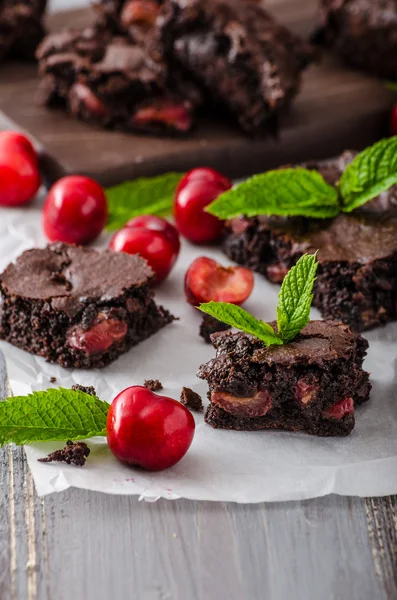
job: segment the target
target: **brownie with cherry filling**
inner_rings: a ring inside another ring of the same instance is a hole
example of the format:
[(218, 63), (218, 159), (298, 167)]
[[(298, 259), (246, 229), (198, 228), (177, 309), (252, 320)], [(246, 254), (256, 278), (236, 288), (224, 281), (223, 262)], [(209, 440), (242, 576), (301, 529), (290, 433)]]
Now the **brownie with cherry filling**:
[(237, 121), (242, 129), (249, 133), (257, 133), (274, 128), (279, 113), (288, 105), (299, 89), (302, 70), (316, 57), (313, 48), (274, 20), (258, 2), (235, 0), (165, 0), (155, 26), (158, 30), (157, 41), (169, 59), (182, 67), (206, 89), (211, 98), (227, 108)]
[(44, 36), (43, 19), (43, 15), (45, 11), (47, 0), (0, 0), (0, 60), (7, 56), (11, 56), (34, 60), (36, 48)]
[[(348, 214), (341, 214), (334, 219), (320, 220), (301, 218), (282, 218), (259, 216), (250, 218), (238, 217), (226, 223), (226, 233), (223, 245), (226, 255), (233, 260), (262, 274), (274, 283), (281, 283), (288, 271), (304, 253), (312, 253), (318, 250), (319, 264), (313, 303), (321, 311), (323, 318), (337, 320), (349, 324), (354, 331), (363, 331), (397, 319), (397, 187), (395, 186), (360, 209)], [(303, 166), (317, 169), (329, 183), (335, 184), (346, 166), (354, 156), (354, 152), (346, 152), (337, 159), (323, 163), (308, 163)]]
[(344, 436), (351, 432), (355, 424), (355, 408), (368, 400), (371, 387), (368, 374), (362, 367), (368, 344), (364, 338), (351, 332), (348, 326), (330, 321), (311, 321), (292, 342), (284, 345), (267, 347), (261, 342), (248, 334), (224, 332), (212, 335), (212, 341), (217, 356), (199, 369), (198, 376), (208, 382), (210, 403), (205, 416), (206, 422), (216, 428), (253, 431), (264, 429), (280, 429), (304, 432), (321, 436)]
[(64, 367), (87, 368), (100, 368), (110, 363), (132, 347), (155, 333), (174, 319), (169, 312), (155, 304), (150, 284), (154, 274), (144, 260), (137, 255), (130, 255), (109, 250), (103, 251), (57, 243), (42, 249), (36, 248), (25, 252), (0, 275), (1, 308), (0, 319), (0, 338), (24, 350), (41, 356)]
[(77, 30), (67, 30), (47, 36), (38, 49), (39, 71), (42, 78), (39, 91), (39, 103), (49, 106), (60, 106), (76, 117), (109, 128), (153, 134), (179, 135), (187, 133), (191, 129), (193, 120), (193, 104), (176, 85), (172, 90), (168, 82), (168, 66), (159, 56), (157, 60), (150, 58), (144, 46), (133, 42), (125, 35), (119, 35), (98, 26)]
[(311, 35), (314, 42), (333, 48), (348, 64), (372, 73), (380, 77), (393, 79), (397, 78), (397, 0), (320, 0), (319, 28)]

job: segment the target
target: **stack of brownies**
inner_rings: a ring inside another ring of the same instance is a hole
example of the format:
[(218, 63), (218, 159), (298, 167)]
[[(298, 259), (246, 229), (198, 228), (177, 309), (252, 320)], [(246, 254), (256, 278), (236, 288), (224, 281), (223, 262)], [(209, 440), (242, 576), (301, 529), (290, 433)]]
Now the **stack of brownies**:
[(219, 105), (246, 133), (255, 134), (275, 129), (278, 116), (289, 104), (299, 89), (302, 70), (316, 57), (313, 47), (279, 24), (255, 0), (105, 0), (95, 8), (96, 15), (93, 25), (82, 30), (70, 30), (48, 36), (37, 51), (41, 78), (40, 101), (46, 105), (61, 105), (74, 116), (111, 128), (148, 133), (182, 134), (191, 130), (197, 110), (204, 105)]

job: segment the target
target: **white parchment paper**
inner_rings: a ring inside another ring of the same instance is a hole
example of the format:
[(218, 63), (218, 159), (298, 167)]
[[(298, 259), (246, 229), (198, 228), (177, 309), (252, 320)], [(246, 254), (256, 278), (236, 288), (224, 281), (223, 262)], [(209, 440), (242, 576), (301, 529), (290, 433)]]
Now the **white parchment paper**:
[[(356, 428), (349, 437), (332, 439), (285, 432), (236, 432), (215, 430), (204, 423), (202, 415), (196, 416), (196, 435), (189, 453), (177, 466), (164, 472), (148, 473), (121, 465), (109, 452), (105, 440), (98, 438), (89, 442), (92, 452), (84, 469), (63, 465), (38, 463), (36, 459), (59, 447), (59, 443), (35, 444), (25, 449), (39, 495), (60, 491), (72, 486), (114, 494), (134, 494), (146, 499), (169, 498), (184, 498), (244, 502), (277, 501), (309, 498), (332, 493), (363, 496), (396, 494), (397, 487), (397, 322), (384, 328), (369, 332), (370, 350), (365, 366), (372, 374), (373, 391), (370, 402), (356, 412)], [(65, 370), (2, 342), (1, 347), (6, 356), (12, 387), (16, 395), (60, 385), (68, 387), (75, 383), (95, 386), (99, 397), (110, 402), (115, 395), (127, 386), (142, 384), (146, 378), (159, 378), (164, 386), (164, 394), (178, 399), (182, 386), (191, 387), (205, 398), (207, 385), (196, 377), (198, 366), (214, 356), (214, 350), (198, 336), (200, 317), (183, 299), (183, 277), (186, 269), (194, 257), (203, 254), (228, 262), (217, 248), (199, 248), (184, 244), (182, 253), (172, 274), (157, 292), (157, 299), (181, 319), (132, 350), (105, 369), (93, 371)], [(40, 202), (33, 206), (18, 210), (1, 209), (0, 217), (0, 269), (4, 267), (25, 249), (46, 243), (41, 231)], [(278, 288), (257, 275), (254, 293), (244, 307), (258, 317), (268, 320), (274, 319)], [(108, 239), (105, 234), (96, 245), (105, 247)], [(56, 377), (57, 383), (50, 384), (50, 377)], [(313, 310), (313, 317), (318, 318), (318, 313)]]

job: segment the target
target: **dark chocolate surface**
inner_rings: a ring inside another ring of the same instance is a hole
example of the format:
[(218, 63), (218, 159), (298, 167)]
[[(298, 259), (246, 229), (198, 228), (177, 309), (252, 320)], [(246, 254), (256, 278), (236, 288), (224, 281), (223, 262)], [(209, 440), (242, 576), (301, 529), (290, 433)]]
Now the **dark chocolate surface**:
[(69, 246), (65, 244), (56, 243), (41, 249), (34, 249), (26, 251), (13, 263), (9, 265), (0, 277), (3, 289), (9, 294), (34, 299), (74, 299), (78, 300), (87, 298), (104, 300), (118, 297), (127, 287), (145, 285), (153, 275), (150, 268), (144, 260), (137, 255), (129, 255), (125, 253), (118, 253), (111, 250), (98, 251), (90, 248)]

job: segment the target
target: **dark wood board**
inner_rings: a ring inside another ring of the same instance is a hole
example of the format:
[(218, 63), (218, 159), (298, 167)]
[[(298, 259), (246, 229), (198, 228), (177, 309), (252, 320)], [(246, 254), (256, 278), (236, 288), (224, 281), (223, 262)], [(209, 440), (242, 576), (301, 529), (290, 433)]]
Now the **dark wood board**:
[[(186, 139), (170, 139), (138, 136), (106, 131), (74, 120), (61, 112), (38, 107), (33, 103), (37, 86), (36, 66), (18, 63), (8, 63), (0, 66), (0, 108), (14, 124), (30, 133), (43, 147), (43, 165), (49, 181), (67, 173), (81, 173), (95, 177), (104, 184), (112, 184), (124, 179), (174, 170), (186, 170), (198, 165), (208, 165), (221, 170), (230, 176), (240, 177), (288, 162), (331, 156), (349, 147), (360, 148), (387, 134), (388, 115), (392, 102), (391, 94), (380, 81), (347, 69), (327, 54), (320, 64), (311, 67), (305, 74), (301, 92), (289, 113), (283, 120), (279, 137), (256, 140), (249, 139), (230, 124), (213, 117), (203, 118), (195, 131)], [(267, 4), (276, 16), (298, 33), (307, 35), (315, 22), (316, 0), (269, 0)], [(49, 29), (54, 30), (67, 26), (80, 26), (93, 18), (89, 9), (55, 14), (49, 18)]]

